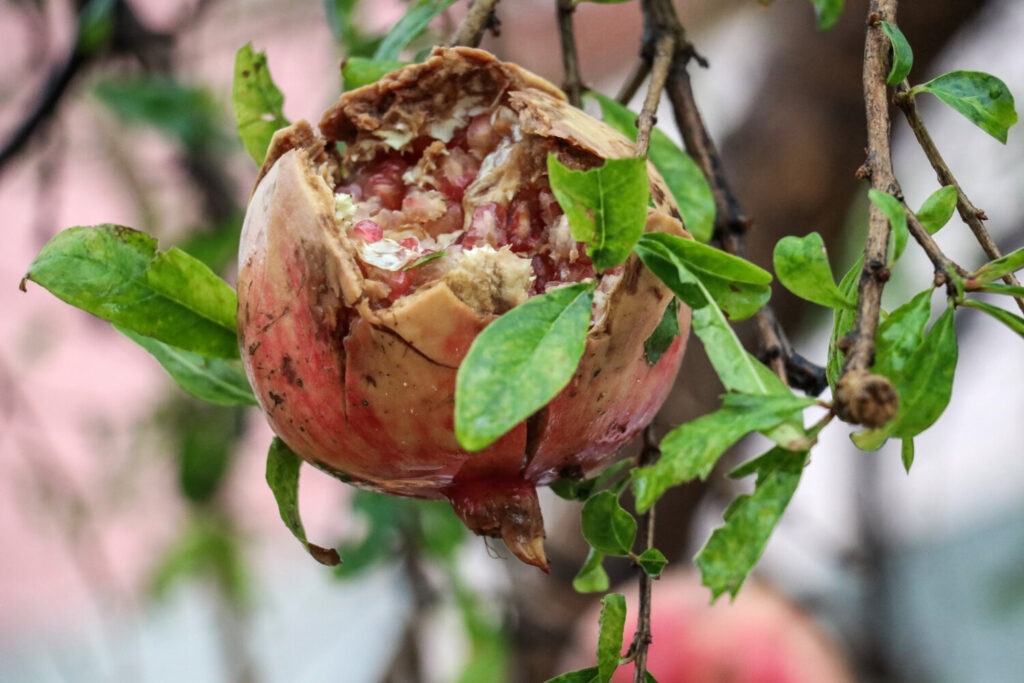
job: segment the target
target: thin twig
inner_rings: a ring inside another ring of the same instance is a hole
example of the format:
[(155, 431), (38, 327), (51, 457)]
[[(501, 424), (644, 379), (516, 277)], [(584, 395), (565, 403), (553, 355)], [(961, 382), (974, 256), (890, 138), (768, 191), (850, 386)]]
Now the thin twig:
[(494, 14), (494, 9), (499, 0), (475, 0), (470, 7), (467, 14), (454, 33), (449, 44), (454, 46), (459, 45), (477, 47), (481, 42), (485, 31), (489, 28), (496, 28), (497, 20)]
[(908, 230), (923, 249), (933, 264), (935, 271), (935, 286), (946, 284), (952, 287), (952, 282), (948, 279), (948, 274), (951, 269), (961, 276), (967, 276), (966, 270), (946, 256), (927, 229), (923, 226), (915, 213), (905, 206), (908, 220)]
[[(890, 274), (887, 265), (887, 252), (890, 234), (890, 221), (880, 207), (871, 203), (864, 259), (859, 284), (858, 308), (853, 329), (839, 344), (846, 355), (840, 379), (836, 387), (836, 407), (839, 415), (844, 421), (878, 428), (894, 416), (899, 405), (896, 390), (887, 378), (870, 372), (875, 352), (875, 334), (879, 320), (882, 292)], [(890, 44), (881, 26), (881, 21), (895, 22), (896, 0), (872, 0), (867, 24), (862, 78), (867, 122), (867, 158), (857, 175), (870, 178), (872, 188), (902, 200), (902, 193), (893, 173), (890, 144), (890, 125), (888, 92), (886, 82)]]
[(624, 105), (628, 105), (650, 73), (652, 66), (652, 60), (646, 57), (642, 57), (635, 67), (633, 71), (624, 83), (616, 97), (616, 101)]
[(670, 33), (666, 33), (657, 39), (654, 59), (652, 64), (651, 79), (643, 106), (637, 120), (637, 126), (638, 130), (636, 144), (638, 156), (646, 156), (649, 147), (651, 132), (656, 122), (656, 113), (674, 57), (676, 41), (676, 36)]
[(572, 0), (557, 0), (557, 19), (560, 39), (563, 67), (563, 89), (566, 93), (569, 101), (573, 106), (581, 107), (583, 87), (579, 68), (578, 56), (573, 29), (573, 17), (575, 6)]
[[(646, 665), (648, 648), (652, 638), (651, 630), (652, 579), (641, 567), (639, 578), (639, 600), (637, 624), (633, 639), (625, 655), (625, 660), (634, 662), (634, 683), (646, 683)], [(653, 547), (654, 540), (655, 508), (653, 506), (639, 517), (637, 543), (641, 553)], [(652, 425), (648, 425), (643, 432), (643, 446), (637, 460), (637, 467), (649, 466), (658, 460), (660, 452)]]
[[(708, 63), (699, 56), (688, 41), (670, 0), (644, 0), (645, 40), (650, 41), (667, 32), (676, 37), (674, 57), (666, 88), (673, 107), (674, 116), (687, 150), (703, 173), (711, 190), (716, 209), (715, 235), (725, 251), (740, 256), (745, 255), (745, 238), (750, 222), (726, 178), (721, 157), (697, 107), (687, 67), (691, 59), (704, 67)], [(815, 395), (821, 392), (827, 384), (824, 369), (811, 363), (794, 352), (785, 334), (777, 322), (770, 306), (765, 306), (756, 314), (755, 323), (763, 358), (784, 382)], [(645, 45), (643, 60), (654, 52)]]
[[(910, 95), (909, 83), (905, 81), (898, 86), (895, 101), (900, 108), (925, 154), (936, 173), (939, 183), (944, 186), (951, 185), (956, 189), (958, 211), (962, 219), (969, 227), (989, 259), (995, 260), (1002, 256), (998, 247), (989, 234), (983, 222), (987, 218), (983, 211), (974, 206), (952, 173), (935, 144), (920, 114), (914, 97)], [(1002, 277), (1005, 283), (1016, 286), (1021, 284), (1012, 273)], [(1024, 313), (1024, 297), (1014, 297), (1018, 307)]]

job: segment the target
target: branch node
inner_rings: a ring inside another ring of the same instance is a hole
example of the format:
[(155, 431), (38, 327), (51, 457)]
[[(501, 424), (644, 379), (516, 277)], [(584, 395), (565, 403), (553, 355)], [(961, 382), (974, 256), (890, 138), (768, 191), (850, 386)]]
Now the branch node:
[(848, 423), (862, 425), (869, 428), (877, 428), (882, 426), (896, 415), (899, 405), (898, 394), (889, 379), (862, 369), (853, 369), (843, 374), (836, 386), (835, 406), (838, 417)]

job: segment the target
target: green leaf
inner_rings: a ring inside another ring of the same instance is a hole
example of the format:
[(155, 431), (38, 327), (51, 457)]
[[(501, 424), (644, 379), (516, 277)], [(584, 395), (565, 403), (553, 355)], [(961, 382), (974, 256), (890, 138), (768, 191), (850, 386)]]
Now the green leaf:
[(595, 666), (561, 674), (553, 678), (549, 679), (544, 683), (595, 683), (600, 680), (598, 671), (598, 667)]
[[(856, 314), (856, 310), (844, 309), (834, 309), (833, 316), (833, 327), (830, 339), (826, 367), (826, 375), (833, 391), (840, 375), (845, 355), (839, 350), (839, 342), (852, 330)], [(858, 296), (858, 288), (860, 276), (863, 266), (863, 254), (844, 276), (839, 285), (839, 289), (842, 295), (856, 303)]]
[(971, 290), (1016, 297), (1024, 297), (1024, 286), (1005, 285), (1005, 284), (989, 282), (981, 285)]
[(807, 451), (793, 452), (777, 447), (742, 467), (746, 473), (758, 473), (754, 493), (740, 495), (724, 513), (725, 524), (714, 532), (695, 560), (701, 572), (703, 584), (712, 590), (713, 600), (727, 591), (734, 597), (762, 554), (772, 533), (797, 488), (808, 455)]
[(754, 314), (766, 303), (770, 296), (771, 274), (746, 260), (692, 240), (663, 233), (647, 233), (638, 240), (638, 254), (643, 258), (641, 250), (652, 251), (661, 255), (667, 254), (673, 263), (682, 265), (701, 282), (704, 288), (731, 320), (741, 320)]
[(359, 0), (324, 0), (324, 6), (331, 32), (344, 49), (348, 57), (369, 57), (376, 50), (383, 37), (368, 35), (361, 31), (355, 16)]
[(649, 548), (642, 553), (636, 560), (644, 572), (653, 578), (658, 578), (661, 574), (664, 568), (668, 563), (667, 559), (657, 548)]
[(627, 258), (633, 246), (643, 233), (646, 221), (649, 192), (646, 163), (642, 158), (607, 159), (602, 166), (585, 171), (572, 170), (561, 164), (553, 153), (549, 153), (547, 164), (552, 193), (567, 216), (574, 239), (587, 243), (587, 252), (599, 272), (617, 266)]
[(905, 36), (898, 27), (888, 22), (882, 21), (881, 26), (883, 31), (890, 40), (893, 51), (892, 66), (886, 80), (886, 84), (894, 86), (899, 84), (909, 75), (913, 62), (913, 55), (911, 47)]
[(177, 249), (158, 254), (156, 240), (142, 233), (124, 227), (109, 225), (70, 228), (58, 234), (46, 244), (29, 267), (25, 279), (36, 282), (64, 301), (117, 325), (176, 347), (211, 357), (238, 358), (238, 350), (234, 319), (236, 303), (235, 292), (205, 265)]
[(907, 361), (920, 345), (931, 313), (931, 301), (933, 289), (929, 287), (895, 310), (884, 320), (880, 322), (876, 334), (876, 345), (874, 371), (891, 379), (897, 384), (902, 381), (904, 368)]
[(402, 50), (413, 40), (422, 33), (433, 19), (452, 4), (455, 0), (416, 0), (385, 37), (373, 55), (373, 59), (379, 61), (397, 60)]
[(911, 96), (921, 92), (930, 92), (1002, 143), (1006, 144), (1008, 129), (1017, 122), (1018, 116), (1014, 107), (1014, 98), (1005, 84), (995, 76), (982, 72), (960, 70), (942, 75), (924, 84), (914, 87), (911, 91)]
[(114, 33), (114, 18), (115, 0), (89, 0), (84, 5), (78, 15), (75, 51), (78, 55), (91, 56), (107, 48)]
[(638, 512), (642, 512), (650, 508), (667, 489), (695, 478), (705, 479), (721, 455), (731, 446), (748, 433), (769, 429), (788, 420), (804, 408), (815, 403), (814, 399), (792, 395), (726, 394), (721, 409), (676, 427), (660, 442), (662, 456), (654, 465), (633, 469), (633, 488)]
[(155, 599), (164, 599), (176, 585), (192, 579), (212, 579), (234, 607), (241, 608), (247, 607), (251, 597), (251, 585), (241, 546), (240, 536), (226, 520), (211, 515), (199, 514), (189, 519), (180, 535), (163, 551), (148, 579), (148, 591)]
[(184, 390), (194, 396), (210, 403), (223, 406), (248, 405), (258, 405), (246, 376), (239, 363), (235, 361), (207, 357), (171, 346), (121, 327), (115, 326), (117, 330), (150, 353), (179, 385)]
[(264, 52), (254, 52), (251, 43), (246, 43), (236, 54), (232, 92), (232, 104), (239, 135), (246, 149), (257, 165), (262, 165), (274, 132), (290, 124), (283, 114), (283, 95), (272, 80)]
[(817, 30), (824, 31), (831, 29), (837, 22), (843, 10), (843, 0), (811, 0), (814, 7), (817, 20)]
[(349, 57), (342, 63), (342, 71), (344, 90), (349, 91), (375, 82), (388, 73), (409, 64), (409, 62), (390, 60), (383, 61), (359, 57)]
[(914, 460), (915, 452), (915, 446), (912, 438), (905, 438), (902, 440), (901, 455), (901, 459), (907, 473), (909, 473)]
[(431, 252), (421, 257), (403, 269), (403, 271), (409, 271), (425, 264), (443, 257), (447, 253), (443, 250), (441, 251)]
[(892, 232), (893, 242), (893, 254), (889, 262), (890, 267), (900, 258), (907, 244), (909, 236), (906, 213), (902, 203), (896, 198), (888, 194), (871, 188), (869, 192), (869, 198), (888, 218)]
[(637, 523), (634, 517), (619, 504), (618, 498), (613, 492), (603, 491), (589, 498), (583, 508), (581, 518), (582, 531), (585, 538), (596, 551), (605, 555), (628, 555), (634, 542), (637, 529)]
[(998, 259), (985, 264), (974, 273), (973, 279), (979, 282), (987, 282), (1001, 278), (1006, 275), (1013, 273), (1024, 267), (1024, 246)]
[(587, 557), (583, 565), (573, 580), (572, 586), (576, 592), (583, 593), (606, 592), (609, 587), (609, 578), (603, 566), (604, 555), (591, 547)]
[(933, 424), (945, 409), (950, 399), (958, 352), (953, 319), (954, 309), (948, 308), (937, 320), (916, 350), (906, 359), (901, 380), (896, 386), (899, 397), (899, 412), (887, 428), (891, 436), (899, 438), (912, 438)]
[(548, 487), (557, 495), (567, 500), (585, 501), (594, 491), (602, 489), (632, 465), (632, 460), (624, 459), (609, 466), (596, 477), (589, 479), (575, 479), (563, 478), (551, 483)]
[(148, 125), (174, 138), (186, 149), (195, 151), (221, 143), (224, 139), (221, 126), (221, 110), (212, 93), (205, 88), (187, 87), (168, 77), (150, 75), (126, 80), (122, 78), (101, 80), (93, 90), (100, 101), (124, 121)]
[(458, 370), (455, 400), (455, 432), (460, 445), (467, 450), (479, 450), (488, 446), (520, 422), (544, 406), (571, 380), (585, 347), (592, 302), (593, 282), (584, 282), (557, 289), (531, 299), (507, 312), (489, 325), (476, 337)]
[(160, 414), (160, 420), (176, 450), (180, 493), (192, 504), (201, 505), (209, 502), (221, 489), (226, 479), (245, 425), (245, 412), (235, 407), (220, 407), (184, 400), (168, 401)]
[(921, 223), (930, 234), (934, 234), (947, 224), (956, 208), (957, 200), (957, 192), (955, 186), (947, 185), (934, 192), (924, 202), (916, 215)]
[(618, 667), (621, 656), (626, 615), (626, 607), (625, 596), (620, 593), (610, 593), (601, 600), (602, 607), (599, 619), (599, 629), (597, 655), (599, 679), (604, 683), (609, 683), (613, 674)]
[[(714, 199), (706, 179), (694, 160), (659, 129), (655, 128), (651, 134), (648, 156), (664, 179), (678, 206), (686, 228), (697, 241), (705, 243), (712, 238), (715, 215)], [(634, 142), (637, 134), (636, 122), (636, 114), (616, 101), (599, 93), (591, 92), (587, 94), (599, 103), (604, 121)]]
[(292, 533), (307, 549), (311, 556), (323, 565), (332, 566), (340, 564), (341, 560), (336, 550), (321, 547), (307, 541), (305, 532), (299, 512), (298, 499), (299, 474), (302, 461), (280, 438), (274, 437), (267, 455), (266, 479), (278, 505), (281, 518)]
[(865, 451), (872, 451), (876, 450), (886, 443), (888, 439), (888, 431), (885, 427), (884, 428), (869, 429), (854, 433), (849, 436), (851, 440), (858, 449)]
[(980, 310), (988, 314), (1001, 322), (1019, 335), (1024, 337), (1024, 318), (999, 307), (983, 302), (975, 300), (964, 300), (962, 305)]
[(825, 247), (819, 232), (812, 232), (804, 237), (788, 236), (781, 239), (776, 245), (773, 258), (775, 271), (780, 283), (797, 296), (809, 301), (833, 308), (855, 309), (855, 303), (836, 286)]
[(644, 343), (645, 358), (649, 364), (653, 365), (657, 363), (663, 353), (668, 350), (672, 343), (680, 334), (678, 319), (679, 308), (678, 299), (673, 298), (666, 308), (659, 323)]

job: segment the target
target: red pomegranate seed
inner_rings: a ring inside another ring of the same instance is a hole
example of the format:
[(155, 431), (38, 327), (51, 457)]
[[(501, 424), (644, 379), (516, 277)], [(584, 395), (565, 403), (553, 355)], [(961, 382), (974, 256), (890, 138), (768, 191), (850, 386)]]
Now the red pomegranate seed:
[(368, 243), (372, 243), (381, 240), (383, 236), (383, 232), (380, 226), (376, 223), (370, 220), (361, 220), (353, 227), (352, 231), (353, 235)]

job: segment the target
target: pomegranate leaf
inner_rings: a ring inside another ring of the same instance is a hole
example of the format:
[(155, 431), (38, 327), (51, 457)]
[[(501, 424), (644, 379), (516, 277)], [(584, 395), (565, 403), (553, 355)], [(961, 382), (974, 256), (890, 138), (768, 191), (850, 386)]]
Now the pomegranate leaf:
[(620, 505), (617, 495), (609, 491), (603, 491), (592, 496), (584, 505), (581, 517), (581, 524), (584, 537), (596, 551), (605, 555), (624, 556), (630, 553), (637, 530), (637, 523), (634, 517)]
[[(839, 343), (843, 337), (851, 331), (855, 320), (856, 311), (845, 308), (835, 308), (833, 312), (833, 327), (829, 344), (826, 366), (826, 372), (827, 378), (833, 390), (841, 372), (844, 356), (839, 347)], [(863, 266), (863, 254), (858, 260), (845, 274), (838, 287), (841, 294), (856, 304), (858, 297), (859, 276)]]
[(1024, 286), (1007, 285), (999, 283), (994, 283), (990, 282), (979, 285), (971, 291), (980, 291), (990, 293), (1016, 297), (1024, 297)]
[(548, 157), (547, 165), (552, 192), (568, 218), (573, 238), (587, 244), (587, 252), (598, 272), (614, 267), (625, 261), (634, 245), (643, 233), (646, 221), (649, 191), (645, 160), (640, 158), (608, 159), (601, 166), (585, 171), (571, 170), (559, 162), (552, 152)]
[(706, 478), (722, 453), (745, 435), (755, 431), (769, 430), (792, 419), (794, 414), (815, 403), (814, 399), (790, 395), (726, 394), (723, 398), (723, 406), (716, 411), (674, 428), (661, 441), (662, 456), (655, 464), (633, 470), (633, 488), (638, 512), (643, 512), (650, 508), (667, 489), (696, 478)]
[(455, 431), (459, 444), (467, 450), (482, 450), (545, 405), (570, 382), (585, 348), (595, 282), (584, 282), (560, 288), (533, 298), (505, 313), (485, 328), (474, 340), (458, 370), (455, 397)]
[(664, 554), (656, 548), (648, 548), (637, 558), (637, 562), (643, 570), (646, 573), (653, 578), (658, 578), (661, 574), (668, 561)]
[(1018, 116), (1015, 109), (1013, 96), (1003, 81), (993, 75), (982, 72), (958, 70), (944, 74), (924, 84), (919, 85), (910, 90), (911, 96), (924, 91), (931, 93), (960, 113), (977, 126), (1004, 144), (1007, 140), (1008, 129), (1018, 122)]
[(776, 447), (756, 459), (745, 464), (729, 475), (734, 477), (757, 473), (757, 479), (753, 493), (741, 495), (733, 501), (724, 513), (725, 524), (714, 531), (695, 561), (702, 574), (702, 583), (712, 590), (713, 601), (727, 591), (734, 597), (763, 552), (772, 533), (797, 488), (808, 455), (807, 451), (795, 452)]
[(262, 165), (274, 132), (290, 124), (283, 114), (283, 95), (271, 78), (265, 53), (254, 51), (250, 42), (236, 52), (232, 93), (232, 104), (239, 135), (246, 149), (257, 165)]
[(637, 241), (640, 249), (670, 253), (672, 262), (683, 266), (698, 279), (720, 308), (731, 320), (742, 320), (756, 313), (770, 298), (771, 274), (748, 261), (707, 245), (678, 236), (662, 233), (647, 233)]
[(36, 282), (64, 301), (117, 325), (176, 347), (210, 357), (238, 358), (235, 322), (236, 297), (233, 289), (204, 264), (178, 249), (157, 253), (157, 240), (129, 228), (107, 224), (98, 226), (70, 228), (59, 233), (46, 244), (30, 265), (24, 279)]
[(826, 31), (832, 28), (838, 20), (842, 12), (844, 3), (843, 0), (811, 0), (817, 20), (816, 28), (820, 31)]
[(947, 185), (932, 193), (925, 201), (916, 214), (920, 222), (930, 234), (935, 234), (949, 221), (956, 207), (958, 198), (955, 186)]
[(775, 271), (780, 283), (798, 297), (827, 307), (854, 309), (856, 305), (835, 283), (828, 257), (822, 238), (816, 231), (802, 237), (788, 236), (779, 240), (774, 249), (773, 261)]
[(679, 306), (678, 299), (673, 297), (667, 306), (659, 323), (644, 343), (645, 358), (649, 364), (653, 365), (657, 363), (661, 356), (681, 333), (678, 322)]
[(612, 675), (618, 667), (621, 657), (626, 615), (626, 605), (625, 596), (620, 593), (609, 593), (601, 599), (602, 606), (599, 618), (599, 629), (597, 655), (599, 680), (603, 683), (610, 683)]
[(896, 381), (902, 379), (905, 363), (921, 343), (925, 328), (930, 318), (933, 288), (929, 287), (895, 310), (879, 324), (876, 334), (876, 345), (874, 371)]
[(452, 0), (416, 0), (380, 43), (373, 56), (374, 60), (380, 61), (397, 60), (402, 50), (414, 39), (422, 33), (433, 19), (455, 2)]
[(908, 76), (913, 64), (913, 53), (910, 45), (903, 33), (898, 27), (888, 22), (882, 21), (881, 28), (891, 42), (893, 53), (891, 70), (886, 79), (888, 85), (898, 85)]
[(298, 506), (298, 490), (300, 469), (303, 462), (280, 438), (274, 437), (268, 452), (266, 470), (266, 479), (278, 505), (281, 518), (292, 533), (307, 549), (311, 556), (322, 564), (329, 566), (341, 565), (341, 560), (336, 550), (315, 545), (307, 541)]
[(962, 305), (980, 310), (988, 314), (1001, 322), (1019, 335), (1024, 336), (1024, 318), (1009, 311), (987, 303), (974, 300), (964, 300)]
[(349, 57), (342, 63), (343, 89), (347, 91), (373, 83), (386, 74), (410, 63), (408, 62), (389, 60), (378, 60), (359, 57)]
[(548, 680), (544, 683), (596, 683), (600, 680), (598, 671), (598, 667), (594, 666), (561, 674)]
[(606, 592), (610, 585), (608, 576), (603, 567), (604, 554), (591, 548), (583, 565), (573, 580), (573, 589), (580, 593)]
[(868, 193), (870, 201), (885, 214), (890, 224), (892, 235), (892, 254), (889, 260), (889, 266), (895, 263), (903, 253), (909, 238), (909, 234), (905, 209), (901, 201), (892, 195), (871, 188)]
[[(685, 227), (697, 241), (705, 243), (710, 240), (713, 232), (715, 215), (714, 199), (706, 179), (694, 160), (659, 129), (654, 128), (651, 135), (648, 157), (663, 177), (680, 210)], [(600, 105), (604, 122), (617, 130), (631, 140), (635, 141), (637, 130), (635, 123), (638, 115), (611, 98), (592, 91), (589, 96), (594, 98)]]
[(973, 274), (973, 279), (979, 282), (987, 282), (997, 279), (1021, 269), (1024, 268), (1024, 246), (1000, 258), (985, 264)]
[(901, 459), (907, 473), (909, 473), (915, 457), (915, 446), (912, 438), (903, 438), (901, 444)]
[(177, 383), (184, 390), (194, 396), (210, 403), (223, 406), (246, 405), (256, 405), (257, 401), (239, 362), (216, 358), (210, 358), (166, 344), (157, 340), (115, 325), (116, 329), (151, 354)]

